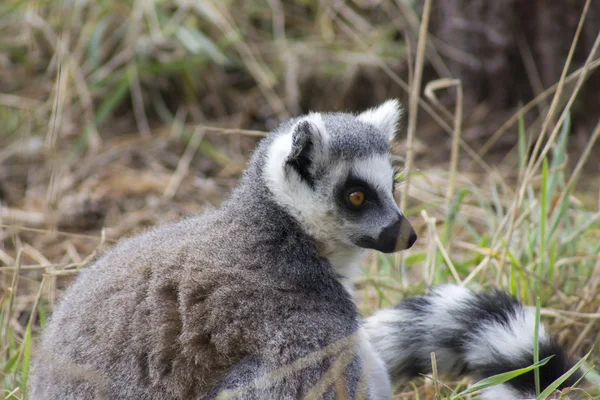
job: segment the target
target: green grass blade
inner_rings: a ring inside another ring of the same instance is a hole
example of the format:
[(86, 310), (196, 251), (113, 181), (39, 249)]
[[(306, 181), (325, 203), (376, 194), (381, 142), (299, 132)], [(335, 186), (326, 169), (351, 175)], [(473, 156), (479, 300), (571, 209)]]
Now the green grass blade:
[(112, 115), (115, 110), (122, 102), (129, 92), (130, 84), (127, 74), (124, 74), (118, 84), (108, 96), (104, 100), (99, 107), (94, 117), (94, 121), (90, 121), (83, 133), (75, 144), (74, 153), (77, 154), (87, 145), (90, 133), (94, 128), (99, 126)]
[(377, 291), (379, 297), (378, 298), (379, 307), (380, 309), (384, 302), (386, 302), (389, 304), (393, 304), (387, 296), (386, 297), (385, 290), (374, 280), (369, 278), (369, 282), (372, 287)]
[(554, 280), (554, 276), (555, 266), (557, 259), (558, 246), (557, 241), (555, 238), (552, 242), (550, 251), (550, 255), (548, 265), (548, 272), (547, 277), (548, 281), (552, 284)]
[(118, 84), (112, 91), (104, 100), (98, 108), (94, 119), (96, 124), (99, 125), (103, 123), (114, 111), (121, 103), (124, 99), (126, 95), (129, 91), (130, 83), (128, 74), (123, 74)]
[[(594, 386), (592, 387), (600, 388), (600, 373), (597, 372), (595, 366), (587, 362), (584, 362), (580, 367), (586, 370), (585, 376), (585, 380), (592, 384)], [(578, 382), (573, 386), (576, 387), (579, 381), (578, 379)]]
[[(539, 363), (539, 337), (540, 315), (540, 298), (538, 295), (536, 302), (535, 324), (534, 327), (534, 349), (533, 353), (534, 359), (534, 364)], [(541, 389), (540, 380), (540, 372), (538, 367), (534, 371), (534, 378), (535, 382), (536, 396), (540, 393)]]
[(511, 263), (510, 266), (510, 282), (509, 280), (510, 294), (513, 296), (517, 296), (517, 284), (516, 279), (515, 268), (514, 263)]
[(468, 189), (463, 189), (458, 192), (451, 203), (450, 206), (444, 227), (443, 234), (441, 238), (442, 244), (446, 245), (453, 231), (454, 224), (460, 212), (461, 206), (466, 196), (471, 193)]
[(208, 56), (210, 60), (218, 64), (225, 64), (228, 60), (226, 56), (222, 53), (217, 45), (200, 31), (194, 29), (190, 29), (184, 26), (179, 26), (176, 32), (176, 35), (180, 42), (193, 54), (204, 54)]
[(546, 229), (548, 214), (547, 216), (548, 208), (548, 163), (545, 157), (543, 161), (542, 175), (541, 198), (540, 223), (540, 261), (539, 268), (538, 272), (540, 276), (544, 275), (545, 266), (546, 242)]
[(18, 361), (18, 352), (15, 352), (15, 354), (11, 355), (5, 363), (2, 369), (5, 375), (9, 375), (15, 372), (17, 363)]
[(557, 204), (555, 207), (555, 210), (551, 219), (550, 227), (547, 237), (552, 237), (555, 233), (560, 223), (564, 218), (569, 208), (571, 188), (567, 188), (568, 193), (564, 197), (564, 199), (561, 204)]
[(541, 361), (530, 366), (512, 371), (507, 372), (495, 375), (491, 377), (486, 378), (477, 382), (470, 387), (463, 391), (452, 397), (451, 400), (457, 400), (471, 393), (482, 390), (486, 388), (498, 385), (508, 381), (514, 378), (538, 368), (546, 364), (553, 356), (549, 356)]
[(95, 70), (99, 67), (101, 59), (101, 50), (102, 42), (107, 28), (107, 24), (106, 17), (98, 22), (92, 34), (89, 42), (88, 51), (88, 60), (89, 66), (91, 70)]
[(23, 354), (22, 366), (21, 375), (21, 386), (23, 390), (26, 390), (30, 367), (31, 357), (32, 344), (31, 329), (31, 323), (29, 323), (26, 330), (23, 340), (23, 344), (22, 348)]
[(567, 151), (567, 147), (571, 129), (571, 115), (569, 110), (561, 128), (561, 132), (556, 144), (552, 152), (552, 161), (550, 165), (550, 169), (555, 171), (550, 178), (549, 185), (549, 193), (554, 194), (556, 187), (560, 181), (564, 179), (564, 173), (559, 168), (566, 160), (568, 152)]
[(394, 267), (394, 265), (389, 256), (386, 255), (381, 253), (377, 253), (377, 260), (379, 261), (379, 265), (378, 272), (381, 275), (388, 276), (392, 276)]
[(570, 369), (545, 389), (542, 393), (537, 396), (536, 400), (543, 400), (547, 398), (551, 394), (563, 383), (580, 368), (580, 367), (590, 355), (593, 349), (591, 349), (585, 356)]
[(518, 151), (519, 171), (523, 171), (526, 164), (527, 158), (527, 141), (526, 137), (524, 115), (521, 109), (518, 115)]

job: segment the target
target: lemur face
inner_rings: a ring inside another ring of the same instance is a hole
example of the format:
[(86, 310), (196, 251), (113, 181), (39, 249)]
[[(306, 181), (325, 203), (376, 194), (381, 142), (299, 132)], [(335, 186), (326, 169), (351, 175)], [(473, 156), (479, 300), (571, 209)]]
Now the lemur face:
[(364, 248), (374, 249), (385, 253), (389, 253), (410, 248), (416, 240), (416, 234), (408, 221), (397, 206), (393, 196), (395, 186), (394, 177), (395, 173), (388, 156), (382, 155), (356, 160), (343, 168), (346, 172), (339, 181), (332, 195), (337, 203), (335, 209), (338, 220), (348, 240), (355, 245)]
[(324, 244), (341, 244), (373, 249), (387, 253), (410, 248), (416, 240), (415, 232), (396, 204), (393, 195), (395, 173), (391, 163), (388, 144), (394, 134), (400, 114), (398, 101), (392, 100), (357, 116), (349, 114), (310, 114), (295, 121), (289, 129), (278, 134), (269, 148), (264, 171), (267, 184), (277, 200), (298, 220), (308, 233)]

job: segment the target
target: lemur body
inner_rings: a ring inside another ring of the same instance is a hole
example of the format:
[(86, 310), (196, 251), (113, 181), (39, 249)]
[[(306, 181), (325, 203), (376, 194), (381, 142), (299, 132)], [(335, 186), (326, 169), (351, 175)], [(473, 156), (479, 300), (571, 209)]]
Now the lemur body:
[[(406, 301), (395, 310), (384, 310), (362, 323), (352, 296), (351, 284), (366, 248), (389, 252), (410, 248), (417, 236), (392, 197), (394, 176), (388, 145), (394, 134), (400, 113), (399, 104), (393, 100), (360, 114), (311, 114), (287, 122), (260, 143), (238, 187), (221, 207), (205, 214), (161, 227), (123, 241), (85, 269), (61, 299), (43, 335), (30, 382), (31, 399), (207, 399), (218, 398), (255, 399), (339, 398), (364, 399), (391, 399), (392, 392), (388, 369), (395, 381), (429, 371), (429, 353), (436, 350), (443, 372), (487, 374), (513, 366), (528, 367), (531, 329), (507, 330), (508, 323), (485, 329), (484, 321), (495, 318), (520, 321), (531, 328), (531, 320), (521, 316), (520, 307), (482, 307), (483, 300), (467, 291), (445, 289), (430, 296)], [(491, 341), (512, 336), (521, 338), (510, 363), (499, 362), (498, 368), (478, 369), (492, 361), (484, 351)], [(504, 395), (495, 399), (516, 399), (523, 391), (504, 385)]]
[(240, 391), (233, 398), (331, 398), (341, 389), (352, 398), (391, 399), (391, 388), (387, 372), (361, 327), (356, 306), (344, 283), (351, 278), (364, 247), (389, 252), (410, 247), (417, 235), (397, 207), (392, 196), (394, 174), (389, 157), (388, 143), (394, 133), (399, 115), (398, 103), (391, 101), (358, 116), (347, 114), (313, 114), (288, 122), (260, 144), (232, 197), (216, 210), (123, 241), (83, 271), (61, 300), (44, 334), (30, 389), (33, 399), (191, 399), (215, 397), (227, 389)]

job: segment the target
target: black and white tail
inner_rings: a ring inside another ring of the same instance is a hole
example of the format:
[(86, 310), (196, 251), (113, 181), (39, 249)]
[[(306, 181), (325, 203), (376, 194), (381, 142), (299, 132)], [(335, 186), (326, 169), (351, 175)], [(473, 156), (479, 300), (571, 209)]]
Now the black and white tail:
[[(381, 310), (366, 320), (365, 325), (373, 344), (388, 367), (392, 380), (397, 383), (431, 372), (431, 352), (435, 352), (439, 375), (456, 376), (470, 375), (477, 379), (530, 366), (533, 362), (535, 312), (524, 307), (514, 298), (500, 291), (477, 294), (459, 286), (445, 285), (434, 288), (431, 294), (405, 300), (395, 308)], [(542, 390), (570, 369), (573, 365), (562, 348), (539, 325), (539, 359), (554, 355), (546, 365), (540, 367), (540, 381)], [(535, 398), (534, 372), (529, 372), (497, 386), (486, 389), (483, 394), (483, 399), (506, 400)], [(571, 386), (577, 378), (573, 375), (562, 386)]]

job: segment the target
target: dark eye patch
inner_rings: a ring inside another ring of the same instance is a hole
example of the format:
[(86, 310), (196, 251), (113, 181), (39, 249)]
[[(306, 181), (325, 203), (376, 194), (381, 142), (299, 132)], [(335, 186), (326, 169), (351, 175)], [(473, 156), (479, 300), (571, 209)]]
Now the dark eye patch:
[[(379, 203), (379, 198), (375, 190), (364, 180), (354, 176), (350, 175), (343, 185), (338, 189), (337, 198), (339, 203), (352, 212), (360, 212)], [(349, 200), (349, 195), (352, 193), (358, 191), (363, 192), (365, 196), (364, 204), (358, 207), (354, 206)]]

